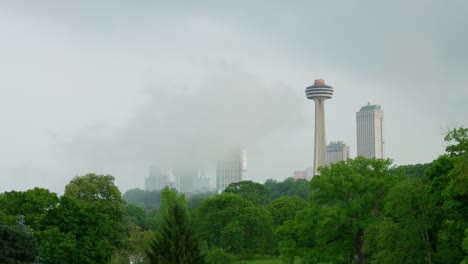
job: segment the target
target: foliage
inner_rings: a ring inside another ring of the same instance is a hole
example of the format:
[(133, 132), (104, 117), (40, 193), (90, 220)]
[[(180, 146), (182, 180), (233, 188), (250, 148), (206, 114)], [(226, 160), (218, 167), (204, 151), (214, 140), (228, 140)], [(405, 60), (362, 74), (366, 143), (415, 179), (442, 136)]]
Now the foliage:
[(297, 196), (283, 196), (274, 200), (268, 204), (266, 208), (268, 209), (271, 214), (273, 218), (273, 223), (275, 226), (282, 225), (285, 221), (294, 219), (296, 212), (306, 207), (307, 204), (305, 200)]
[(108, 262), (116, 250), (125, 234), (125, 230), (123, 221), (125, 212), (123, 200), (118, 189), (114, 184), (114, 178), (109, 175), (102, 175), (88, 174), (84, 176), (76, 177), (66, 186), (64, 195), (60, 198), (59, 205), (48, 213), (46, 223), (48, 227), (40, 236), (41, 245), (47, 245), (45, 250), (40, 252), (43, 263), (101, 263)]
[(271, 214), (265, 208), (254, 206), (251, 202), (244, 199), (239, 195), (230, 193), (224, 193), (210, 198), (206, 199), (196, 211), (196, 221), (197, 227), (203, 239), (207, 241), (209, 247), (218, 247), (235, 254), (242, 253), (271, 253), (274, 247), (274, 233)]
[(366, 251), (371, 257), (371, 263), (433, 263), (434, 250), (437, 234), (435, 231), (438, 226), (436, 220), (437, 210), (425, 185), (420, 179), (414, 178), (410, 178), (401, 181), (391, 188), (385, 200), (384, 212), (386, 216), (380, 221), (374, 223), (365, 230), (365, 247)]
[[(465, 237), (462, 243), (462, 246), (466, 253), (468, 253), (468, 228), (464, 231)], [(465, 256), (464, 261), (463, 260), (462, 264), (468, 264), (468, 256)]]
[(183, 195), (177, 200), (175, 192), (171, 192), (167, 187), (162, 192), (162, 217), (160, 227), (160, 231), (156, 233), (155, 238), (151, 244), (149, 249), (146, 254), (152, 263), (165, 263), (169, 264), (178, 263), (206, 263), (205, 256), (201, 250), (201, 245), (192, 226), (191, 221), (185, 202), (185, 198)]
[(155, 190), (151, 191), (138, 189), (139, 188), (137, 188), (126, 191), (124, 195), (123, 193), (123, 198), (125, 199), (128, 204), (132, 204), (143, 205), (144, 209), (146, 210), (157, 209), (159, 206), (161, 202), (161, 191)]
[(430, 163), (426, 163), (424, 164), (404, 165), (394, 167), (389, 170), (390, 173), (396, 175), (400, 175), (406, 177), (415, 177), (422, 178), (425, 176), (425, 172), (427, 168), (431, 165)]
[(383, 200), (391, 182), (392, 178), (388, 172), (391, 160), (367, 159), (360, 157), (354, 159), (349, 159), (321, 169), (321, 176), (313, 178), (311, 182), (311, 191), (310, 206), (297, 213), (294, 225), (290, 227), (294, 230), (297, 236), (284, 241), (280, 246), (280, 252), (287, 252), (290, 247), (295, 244), (300, 248), (295, 251), (304, 254), (303, 263), (313, 263), (326, 262), (341, 263), (364, 262), (365, 256), (363, 250), (363, 236), (365, 228), (376, 221), (382, 208)]
[(187, 206), (192, 209), (199, 207), (205, 199), (212, 197), (217, 194), (215, 193), (217, 192), (207, 192), (203, 193), (200, 193), (192, 195), (187, 199)]
[(263, 185), (269, 190), (269, 202), (270, 202), (280, 197), (285, 196), (297, 196), (302, 198), (306, 201), (309, 197), (310, 193), (310, 181), (303, 179), (286, 178), (283, 182), (278, 182), (269, 178)]
[(159, 213), (159, 210), (153, 210), (145, 211), (142, 206), (134, 204), (127, 204), (125, 207), (125, 225), (136, 226), (143, 230), (157, 230), (157, 221)]
[(36, 239), (31, 229), (24, 224), (24, 220), (22, 216), (20, 216), (17, 224), (11, 226), (0, 224), (0, 263), (8, 264), (21, 263), (38, 263), (39, 247)]
[(150, 245), (154, 238), (154, 232), (151, 230), (142, 230), (137, 226), (132, 226), (130, 231), (128, 232), (128, 236), (123, 239), (116, 253), (112, 257), (109, 263), (111, 264), (128, 263), (149, 263), (149, 260), (145, 253), (150, 250)]
[(269, 193), (268, 189), (264, 186), (258, 183), (251, 181), (242, 181), (238, 182), (232, 183), (223, 191), (226, 193), (232, 193), (241, 195), (245, 199), (251, 202), (255, 205), (261, 205), (263, 206), (267, 204), (268, 200)]
[(237, 261), (235, 255), (229, 253), (222, 249), (220, 249), (215, 247), (211, 249), (210, 249), (207, 256), (207, 263), (212, 264), (233, 264)]
[(15, 191), (7, 192), (0, 194), (0, 217), (5, 223), (12, 224), (16, 222), (17, 216), (22, 215), (26, 224), (35, 231), (37, 231), (41, 228), (42, 222), (48, 211), (53, 210), (58, 205), (59, 199), (55, 193), (51, 193), (48, 189), (36, 188), (22, 192)]
[(446, 148), (446, 152), (451, 156), (466, 156), (468, 153), (468, 128), (463, 128), (465, 127), (461, 126), (447, 132), (447, 133), (444, 139), (449, 144)]
[(444, 140), (449, 144), (446, 149), (448, 155), (442, 156), (435, 162), (438, 166), (431, 170), (431, 189), (438, 192), (439, 203), (444, 214), (444, 217), (441, 223), (436, 247), (437, 251), (436, 260), (448, 263), (459, 263), (468, 258), (468, 253), (463, 249), (463, 245), (465, 237), (464, 231), (468, 228), (468, 198), (468, 129), (463, 127), (459, 127), (448, 132)]

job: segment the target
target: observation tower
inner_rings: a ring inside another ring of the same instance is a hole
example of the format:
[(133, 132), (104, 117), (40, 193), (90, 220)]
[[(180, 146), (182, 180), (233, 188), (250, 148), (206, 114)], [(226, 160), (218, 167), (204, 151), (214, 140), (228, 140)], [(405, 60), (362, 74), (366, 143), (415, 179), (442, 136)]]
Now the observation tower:
[(326, 143), (324, 109), (324, 101), (333, 97), (333, 87), (326, 85), (323, 79), (316, 79), (313, 85), (306, 88), (305, 93), (307, 98), (315, 101), (315, 129), (314, 162), (314, 175), (318, 175), (317, 168), (327, 164), (326, 147)]

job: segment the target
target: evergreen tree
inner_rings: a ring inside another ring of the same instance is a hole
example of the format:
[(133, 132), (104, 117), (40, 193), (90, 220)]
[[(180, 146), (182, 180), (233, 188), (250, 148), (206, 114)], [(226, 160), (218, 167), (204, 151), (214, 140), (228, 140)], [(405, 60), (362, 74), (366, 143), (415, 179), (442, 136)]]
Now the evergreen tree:
[(19, 215), (17, 224), (12, 226), (4, 225), (0, 223), (0, 263), (8, 264), (23, 263), (25, 264), (30, 263), (37, 263), (39, 252), (39, 247), (36, 239), (32, 231), (29, 227), (24, 224), (24, 217)]
[(206, 263), (205, 256), (201, 251), (201, 245), (194, 231), (188, 211), (185, 204), (184, 195), (178, 199), (175, 199), (175, 194), (166, 187), (162, 193), (163, 197), (162, 212), (162, 220), (160, 224), (160, 229), (151, 245), (147, 255), (151, 263), (160, 264), (179, 264), (192, 263), (190, 264)]

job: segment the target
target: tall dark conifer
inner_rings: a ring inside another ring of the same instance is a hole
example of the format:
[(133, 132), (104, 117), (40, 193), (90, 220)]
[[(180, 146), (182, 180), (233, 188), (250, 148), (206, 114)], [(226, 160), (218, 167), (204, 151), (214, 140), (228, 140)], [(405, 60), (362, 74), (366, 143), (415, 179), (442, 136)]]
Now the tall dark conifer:
[[(163, 212), (163, 216), (160, 225), (160, 229), (152, 243), (147, 255), (151, 263), (158, 264), (202, 264), (206, 263), (205, 256), (201, 251), (200, 242), (194, 231), (189, 214), (185, 206), (184, 197), (177, 199), (172, 199), (168, 197), (169, 199), (163, 199), (163, 207), (167, 206)], [(169, 190), (163, 190), (163, 197), (165, 192)], [(170, 193), (167, 195), (173, 197)]]

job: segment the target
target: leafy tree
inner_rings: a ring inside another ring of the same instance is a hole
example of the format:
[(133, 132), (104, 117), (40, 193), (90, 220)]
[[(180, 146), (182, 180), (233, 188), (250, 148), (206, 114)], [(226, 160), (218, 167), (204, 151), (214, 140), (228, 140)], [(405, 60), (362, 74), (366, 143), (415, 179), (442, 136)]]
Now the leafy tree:
[(273, 222), (275, 226), (282, 225), (285, 221), (294, 219), (296, 212), (306, 207), (307, 204), (305, 200), (297, 196), (283, 196), (276, 199), (269, 203), (266, 208), (269, 210), (273, 218)]
[(448, 179), (446, 186), (442, 192), (443, 205), (442, 207), (444, 215), (438, 235), (437, 248), (437, 261), (448, 263), (459, 263), (468, 256), (467, 252), (464, 251), (462, 247), (464, 236), (464, 232), (468, 227), (468, 214), (466, 208), (468, 208), (468, 166), (467, 157), (463, 156), (458, 157), (452, 157), (453, 161), (453, 168), (444, 178)]
[(401, 181), (391, 188), (385, 200), (384, 211), (386, 217), (381, 221), (371, 224), (365, 231), (365, 243), (366, 251), (371, 257), (371, 263), (433, 263), (435, 247), (437, 236), (436, 228), (438, 227), (435, 216), (437, 211), (433, 202), (431, 196), (423, 182), (417, 178), (409, 178), (409, 179)]
[(447, 151), (450, 156), (464, 156), (468, 155), (468, 128), (465, 128), (462, 126), (451, 130), (447, 132), (446, 137), (445, 135), (444, 140), (449, 144), (446, 148), (446, 153)]
[(233, 264), (237, 261), (235, 255), (229, 253), (222, 249), (216, 248), (212, 248), (208, 253), (207, 258), (207, 262), (211, 264)]
[(185, 204), (185, 196), (181, 196), (178, 200), (175, 193), (166, 188), (162, 192), (163, 211), (162, 216), (162, 220), (160, 226), (160, 231), (156, 233), (156, 236), (147, 253), (151, 263), (165, 263), (169, 264), (188, 263), (206, 263), (205, 256), (201, 251), (201, 245), (192, 226), (189, 214)]
[(217, 195), (211, 198), (206, 199), (201, 205), (196, 212), (196, 224), (202, 238), (207, 241), (209, 247), (213, 247), (213, 246), (221, 248), (221, 235), (222, 229), (226, 227), (231, 222), (239, 221), (239, 214), (247, 207), (252, 206), (252, 203), (244, 199), (239, 195), (228, 193)]
[(44, 263), (103, 263), (108, 262), (120, 244), (125, 231), (123, 222), (125, 213), (124, 202), (118, 189), (114, 184), (114, 178), (109, 175), (103, 175), (87, 174), (87, 175), (74, 178), (65, 188), (65, 193), (60, 199), (59, 206), (47, 214), (47, 223), (48, 227), (40, 238), (41, 244), (47, 244), (47, 250), (41, 251), (41, 257)]
[(141, 230), (139, 226), (130, 226), (129, 228), (131, 229), (128, 234), (121, 242), (120, 246), (112, 257), (109, 263), (112, 264), (129, 263), (150, 263), (148, 258), (145, 253), (150, 250), (150, 246), (154, 238), (154, 232), (151, 230)]
[(391, 168), (389, 171), (392, 174), (397, 175), (401, 175), (405, 177), (415, 177), (422, 178), (426, 175), (425, 174), (426, 169), (430, 166), (429, 162), (424, 164), (404, 165), (399, 166)]
[(69, 262), (71, 257), (78, 254), (79, 250), (77, 242), (76, 237), (73, 233), (69, 232), (62, 232), (58, 227), (50, 226), (39, 234), (41, 263), (45, 263), (63, 264), (66, 263), (75, 263), (73, 262)]
[(0, 194), (0, 218), (6, 223), (12, 224), (16, 222), (17, 216), (22, 215), (26, 224), (36, 232), (42, 228), (42, 222), (48, 211), (53, 210), (58, 204), (59, 199), (55, 193), (51, 193), (48, 189), (36, 188), (22, 192), (15, 191), (7, 192)]
[(269, 190), (269, 202), (270, 202), (282, 196), (298, 196), (306, 200), (309, 198), (310, 192), (310, 181), (303, 179), (286, 178), (283, 182), (278, 182), (269, 178), (263, 185)]
[(453, 263), (459, 263), (468, 257), (467, 251), (463, 250), (464, 232), (468, 227), (468, 214), (466, 209), (468, 206), (468, 128), (460, 127), (449, 131), (444, 139), (448, 144), (446, 150), (449, 155), (443, 155), (438, 158), (426, 172), (428, 177), (430, 190), (436, 200), (437, 204), (442, 212), (442, 216), (440, 220), (440, 227), (437, 236), (436, 252), (435, 257), (436, 262)]
[(193, 209), (199, 207), (204, 200), (213, 196), (216, 195), (216, 192), (206, 192), (204, 193), (200, 193), (192, 195), (188, 198), (187, 202), (187, 206), (191, 209)]
[(196, 221), (198, 229), (203, 239), (205, 239), (210, 247), (214, 247), (221, 248), (231, 253), (271, 253), (274, 242), (274, 233), (271, 215), (265, 208), (254, 206), (251, 202), (244, 199), (239, 195), (230, 193), (224, 193), (207, 199), (203, 202), (196, 212)]
[(128, 204), (125, 206), (126, 214), (126, 223), (129, 224), (136, 225), (141, 227), (145, 225), (144, 224), (146, 216), (144, 209), (140, 206), (133, 204)]
[(255, 205), (261, 205), (263, 206), (267, 204), (268, 200), (269, 193), (267, 188), (261, 184), (250, 181), (241, 181), (239, 182), (232, 183), (223, 191), (226, 193), (232, 193), (241, 195), (245, 199), (252, 202)]
[(382, 209), (383, 200), (393, 179), (388, 172), (391, 161), (379, 159), (366, 159), (360, 156), (355, 159), (349, 159), (321, 169), (321, 176), (313, 178), (311, 182), (311, 192), (310, 205), (304, 210), (297, 213), (294, 226), (291, 227), (298, 236), (290, 238), (279, 246), (284, 247), (286, 243), (287, 249), (280, 248), (280, 252), (285, 252), (294, 242), (299, 249), (295, 250), (303, 255), (303, 263), (318, 263), (322, 262), (345, 263), (364, 263), (365, 257), (363, 250), (363, 236), (365, 228), (378, 219), (379, 214)]
[(24, 224), (24, 217), (20, 216), (17, 224), (11, 226), (0, 224), (0, 263), (10, 264), (21, 263), (38, 263), (39, 247), (36, 239), (31, 229)]
[[(468, 228), (466, 228), (464, 234), (465, 232), (465, 237), (463, 241), (462, 246), (466, 253), (467, 255), (468, 253)], [(468, 264), (468, 256), (465, 256), (464, 260), (463, 260), (462, 264)]]
[(158, 208), (161, 202), (161, 191), (156, 190), (150, 191), (146, 190), (142, 190), (137, 188), (136, 189), (132, 189), (125, 192), (123, 196), (127, 203), (132, 204), (143, 205), (145, 210), (149, 210)]

